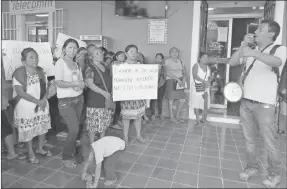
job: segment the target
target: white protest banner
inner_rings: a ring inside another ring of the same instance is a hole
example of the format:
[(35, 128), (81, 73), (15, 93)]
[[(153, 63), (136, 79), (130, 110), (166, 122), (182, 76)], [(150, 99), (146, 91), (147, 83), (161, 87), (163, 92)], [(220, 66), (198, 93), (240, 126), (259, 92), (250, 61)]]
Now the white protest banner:
[(15, 69), (23, 65), (21, 61), (21, 53), (24, 48), (32, 47), (38, 54), (39, 58), (39, 66), (43, 68), (48, 77), (54, 75), (54, 68), (53, 61), (50, 44), (48, 42), (42, 43), (32, 42), (22, 41), (2, 40), (2, 47), (3, 65), (5, 70), (5, 74), (6, 80), (10, 80), (12, 79), (12, 75)]
[(57, 58), (60, 58), (62, 54), (62, 48), (65, 41), (70, 38), (75, 39), (78, 43), (80, 48), (81, 47), (85, 47), (88, 45), (85, 42), (70, 36), (62, 33), (59, 33), (57, 37), (56, 46), (57, 50), (55, 50), (55, 54)]
[(123, 64), (119, 65), (113, 65), (112, 69), (113, 73), (113, 101), (136, 100), (153, 99), (157, 99), (158, 83), (158, 65), (147, 65), (137, 64), (133, 65), (129, 64)]

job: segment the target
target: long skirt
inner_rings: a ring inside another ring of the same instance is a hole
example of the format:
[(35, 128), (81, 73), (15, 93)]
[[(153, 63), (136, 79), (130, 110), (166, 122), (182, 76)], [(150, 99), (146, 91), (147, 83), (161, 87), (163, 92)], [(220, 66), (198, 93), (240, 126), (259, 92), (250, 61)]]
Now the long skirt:
[(184, 89), (178, 90), (176, 90), (176, 81), (172, 79), (168, 79), (166, 82), (165, 87), (166, 87), (165, 92), (165, 97), (168, 99), (185, 99), (185, 94)]
[(96, 133), (96, 132), (101, 133), (105, 131), (110, 125), (112, 121), (113, 115), (113, 111), (110, 109), (103, 108), (99, 108), (87, 107), (86, 110), (86, 122), (85, 120), (86, 127), (89, 132)]

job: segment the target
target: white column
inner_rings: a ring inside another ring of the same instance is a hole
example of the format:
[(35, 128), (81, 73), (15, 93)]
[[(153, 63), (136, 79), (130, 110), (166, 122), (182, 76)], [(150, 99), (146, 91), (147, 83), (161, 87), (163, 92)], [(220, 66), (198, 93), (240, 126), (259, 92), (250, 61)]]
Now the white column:
[(284, 20), (284, 6), (286, 6), (286, 2), (284, 1), (277, 1), (275, 2), (274, 21), (275, 21), (280, 25), (281, 29), (281, 31), (277, 38), (275, 42), (277, 44), (281, 44), (283, 43), (282, 38), (282, 34), (283, 24), (287, 24), (283, 22)]
[(49, 14), (48, 19), (48, 40), (50, 44), (51, 47), (53, 44), (53, 37), (54, 39), (53, 33), (54, 35), (53, 24), (54, 24), (53, 21), (53, 11), (49, 11), (51, 12), (48, 12), (48, 16)]
[(26, 27), (25, 22), (26, 18), (25, 14), (18, 14), (20, 15), (16, 15), (16, 40), (22, 41), (26, 41)]
[(195, 119), (195, 116), (193, 108), (191, 106), (191, 101), (193, 89), (193, 83), (192, 68), (195, 62), (196, 63), (198, 61), (197, 58), (199, 53), (199, 49), (200, 29), (200, 18), (201, 8), (200, 10), (201, 5), (201, 1), (193, 1), (194, 5), (193, 6), (193, 21), (191, 45), (191, 55), (190, 64), (191, 62), (190, 69), (190, 86), (189, 105), (189, 119)]

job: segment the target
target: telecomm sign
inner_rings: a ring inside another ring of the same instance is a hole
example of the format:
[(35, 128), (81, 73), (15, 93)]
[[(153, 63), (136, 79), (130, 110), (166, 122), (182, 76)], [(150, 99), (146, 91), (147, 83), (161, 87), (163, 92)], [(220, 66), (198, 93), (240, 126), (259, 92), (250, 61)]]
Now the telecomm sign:
[(30, 1), (26, 1), (10, 0), (9, 2), (9, 6), (10, 14), (25, 14), (41, 12), (47, 12), (51, 11), (55, 9), (55, 0), (45, 1), (46, 0)]

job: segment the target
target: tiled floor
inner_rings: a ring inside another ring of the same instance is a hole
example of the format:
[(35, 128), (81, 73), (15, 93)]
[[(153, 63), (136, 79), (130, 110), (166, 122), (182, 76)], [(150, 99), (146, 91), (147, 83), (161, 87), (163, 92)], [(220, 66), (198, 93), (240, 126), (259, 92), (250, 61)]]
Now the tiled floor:
[[(260, 152), (260, 158), (262, 166), (260, 175), (247, 182), (243, 182), (238, 179), (238, 172), (243, 168), (244, 150), (244, 139), (241, 130), (227, 130), (226, 139), (226, 145), (224, 153), (219, 152), (219, 136), (220, 128), (216, 123), (211, 123), (204, 128), (195, 128), (193, 131), (188, 129), (188, 125), (195, 124), (191, 121), (184, 124), (172, 124), (167, 121), (163, 122), (157, 121), (153, 124), (145, 125), (143, 131), (145, 135), (149, 140), (147, 144), (140, 143), (133, 138), (135, 135), (135, 130), (132, 126), (130, 132), (132, 144), (126, 148), (116, 167), (117, 171), (118, 181), (110, 187), (129, 188), (191, 188), (195, 187), (200, 188), (242, 188), (251, 187), (262, 188), (261, 182), (266, 174), (266, 163), (265, 152), (262, 144), (262, 139), (258, 139)], [(86, 184), (80, 179), (81, 164), (72, 169), (62, 167), (60, 156), (63, 143), (54, 139), (49, 141), (48, 147), (53, 154), (51, 158), (40, 157), (41, 164), (36, 166), (18, 160), (8, 161), (2, 158), (2, 188), (84, 188)], [(286, 136), (280, 138), (281, 143), (280, 147), (284, 169), (284, 176), (280, 188), (286, 188)], [(111, 135), (119, 135), (114, 130), (107, 132)], [(98, 187), (103, 188), (103, 184), (101, 181)]]

